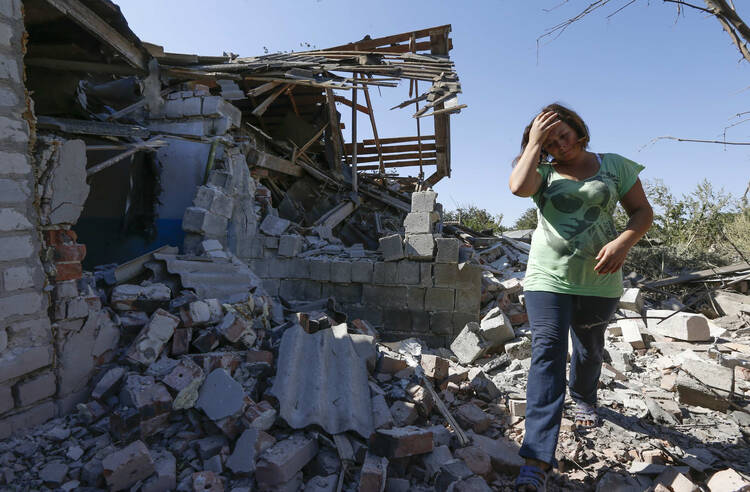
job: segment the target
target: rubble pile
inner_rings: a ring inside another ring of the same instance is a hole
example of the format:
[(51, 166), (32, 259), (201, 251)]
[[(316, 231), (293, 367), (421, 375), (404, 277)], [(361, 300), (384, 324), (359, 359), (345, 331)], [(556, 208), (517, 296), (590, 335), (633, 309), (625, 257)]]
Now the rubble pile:
[[(88, 399), (68, 415), (0, 443), (1, 481), (11, 489), (186, 491), (213, 490), (509, 490), (522, 460), (517, 453), (523, 433), (526, 377), (530, 362), (531, 344), (527, 321), (514, 313), (522, 304), (519, 278), (485, 277), (482, 320), (468, 323), (448, 348), (431, 348), (416, 338), (384, 343), (368, 320), (347, 318), (333, 298), (281, 304), (265, 294), (256, 277), (243, 299), (223, 303), (215, 298), (202, 298), (176, 281), (169, 286), (153, 275), (140, 282), (108, 286), (102, 273), (86, 280), (90, 297), (99, 298), (120, 334), (120, 346), (109, 362), (98, 366)], [(560, 469), (552, 478), (559, 489), (674, 490), (736, 490), (747, 485), (750, 379), (750, 297), (728, 291), (720, 295), (723, 308), (734, 313), (710, 321), (702, 315), (652, 309), (638, 289), (626, 289), (615, 321), (607, 329), (607, 354), (599, 385), (602, 426), (585, 434), (576, 432), (572, 420), (564, 418), (558, 453)]]

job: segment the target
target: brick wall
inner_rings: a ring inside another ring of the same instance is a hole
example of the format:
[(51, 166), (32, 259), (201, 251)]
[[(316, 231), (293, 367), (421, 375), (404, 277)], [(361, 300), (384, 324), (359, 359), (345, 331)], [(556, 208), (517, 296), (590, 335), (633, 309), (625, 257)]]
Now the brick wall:
[(29, 150), (34, 137), (28, 121), (31, 116), (24, 84), (23, 47), (24, 28), (20, 0), (5, 0), (0, 3), (0, 439), (19, 428), (39, 423), (52, 417), (56, 410), (51, 397), (55, 392), (55, 377), (53, 371), (53, 346), (48, 309), (48, 297), (44, 289), (45, 277), (40, 259), (41, 239), (35, 195), (35, 173)]

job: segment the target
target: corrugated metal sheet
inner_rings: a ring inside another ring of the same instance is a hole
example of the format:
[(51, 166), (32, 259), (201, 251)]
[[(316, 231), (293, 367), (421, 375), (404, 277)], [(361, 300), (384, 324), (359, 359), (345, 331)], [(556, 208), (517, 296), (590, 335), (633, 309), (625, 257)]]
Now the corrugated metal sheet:
[(183, 287), (194, 289), (200, 298), (216, 298), (223, 302), (236, 302), (246, 299), (252, 288), (259, 288), (260, 280), (244, 263), (231, 261), (224, 259), (215, 259), (200, 257), (188, 257), (159, 253), (155, 253), (153, 257), (166, 263), (169, 273), (179, 275), (181, 279)]
[(279, 401), (281, 417), (293, 428), (300, 429), (316, 423), (332, 435), (347, 431), (354, 431), (368, 439), (373, 429), (371, 401), (366, 362), (357, 352), (351, 338), (347, 333), (345, 325), (340, 325), (311, 334), (306, 333), (299, 324), (287, 329), (282, 338), (279, 354), (277, 372), (271, 392)]

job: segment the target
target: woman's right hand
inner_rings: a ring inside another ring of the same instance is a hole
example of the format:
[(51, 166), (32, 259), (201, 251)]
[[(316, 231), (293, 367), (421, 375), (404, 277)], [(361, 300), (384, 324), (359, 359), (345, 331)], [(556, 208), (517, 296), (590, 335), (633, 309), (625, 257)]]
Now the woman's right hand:
[(561, 121), (558, 116), (554, 111), (546, 111), (548, 112), (541, 113), (534, 119), (529, 134), (529, 144), (536, 144), (542, 148), (551, 129), (558, 125)]

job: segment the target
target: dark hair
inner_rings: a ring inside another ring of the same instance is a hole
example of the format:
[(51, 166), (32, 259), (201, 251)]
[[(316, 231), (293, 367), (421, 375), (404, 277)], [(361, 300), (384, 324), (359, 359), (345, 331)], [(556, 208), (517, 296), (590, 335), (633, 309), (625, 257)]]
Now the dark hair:
[[(554, 103), (546, 106), (539, 112), (542, 113), (550, 111), (555, 112), (560, 120), (570, 126), (576, 133), (583, 144), (583, 149), (587, 148), (590, 140), (590, 134), (587, 126), (581, 117), (574, 111), (558, 103)], [(533, 123), (533, 119), (526, 127), (523, 133), (521, 145), (521, 152), (513, 161), (514, 166), (520, 158), (528, 143), (530, 130)], [(546, 161), (550, 155), (542, 148), (540, 156), (540, 161)]]

